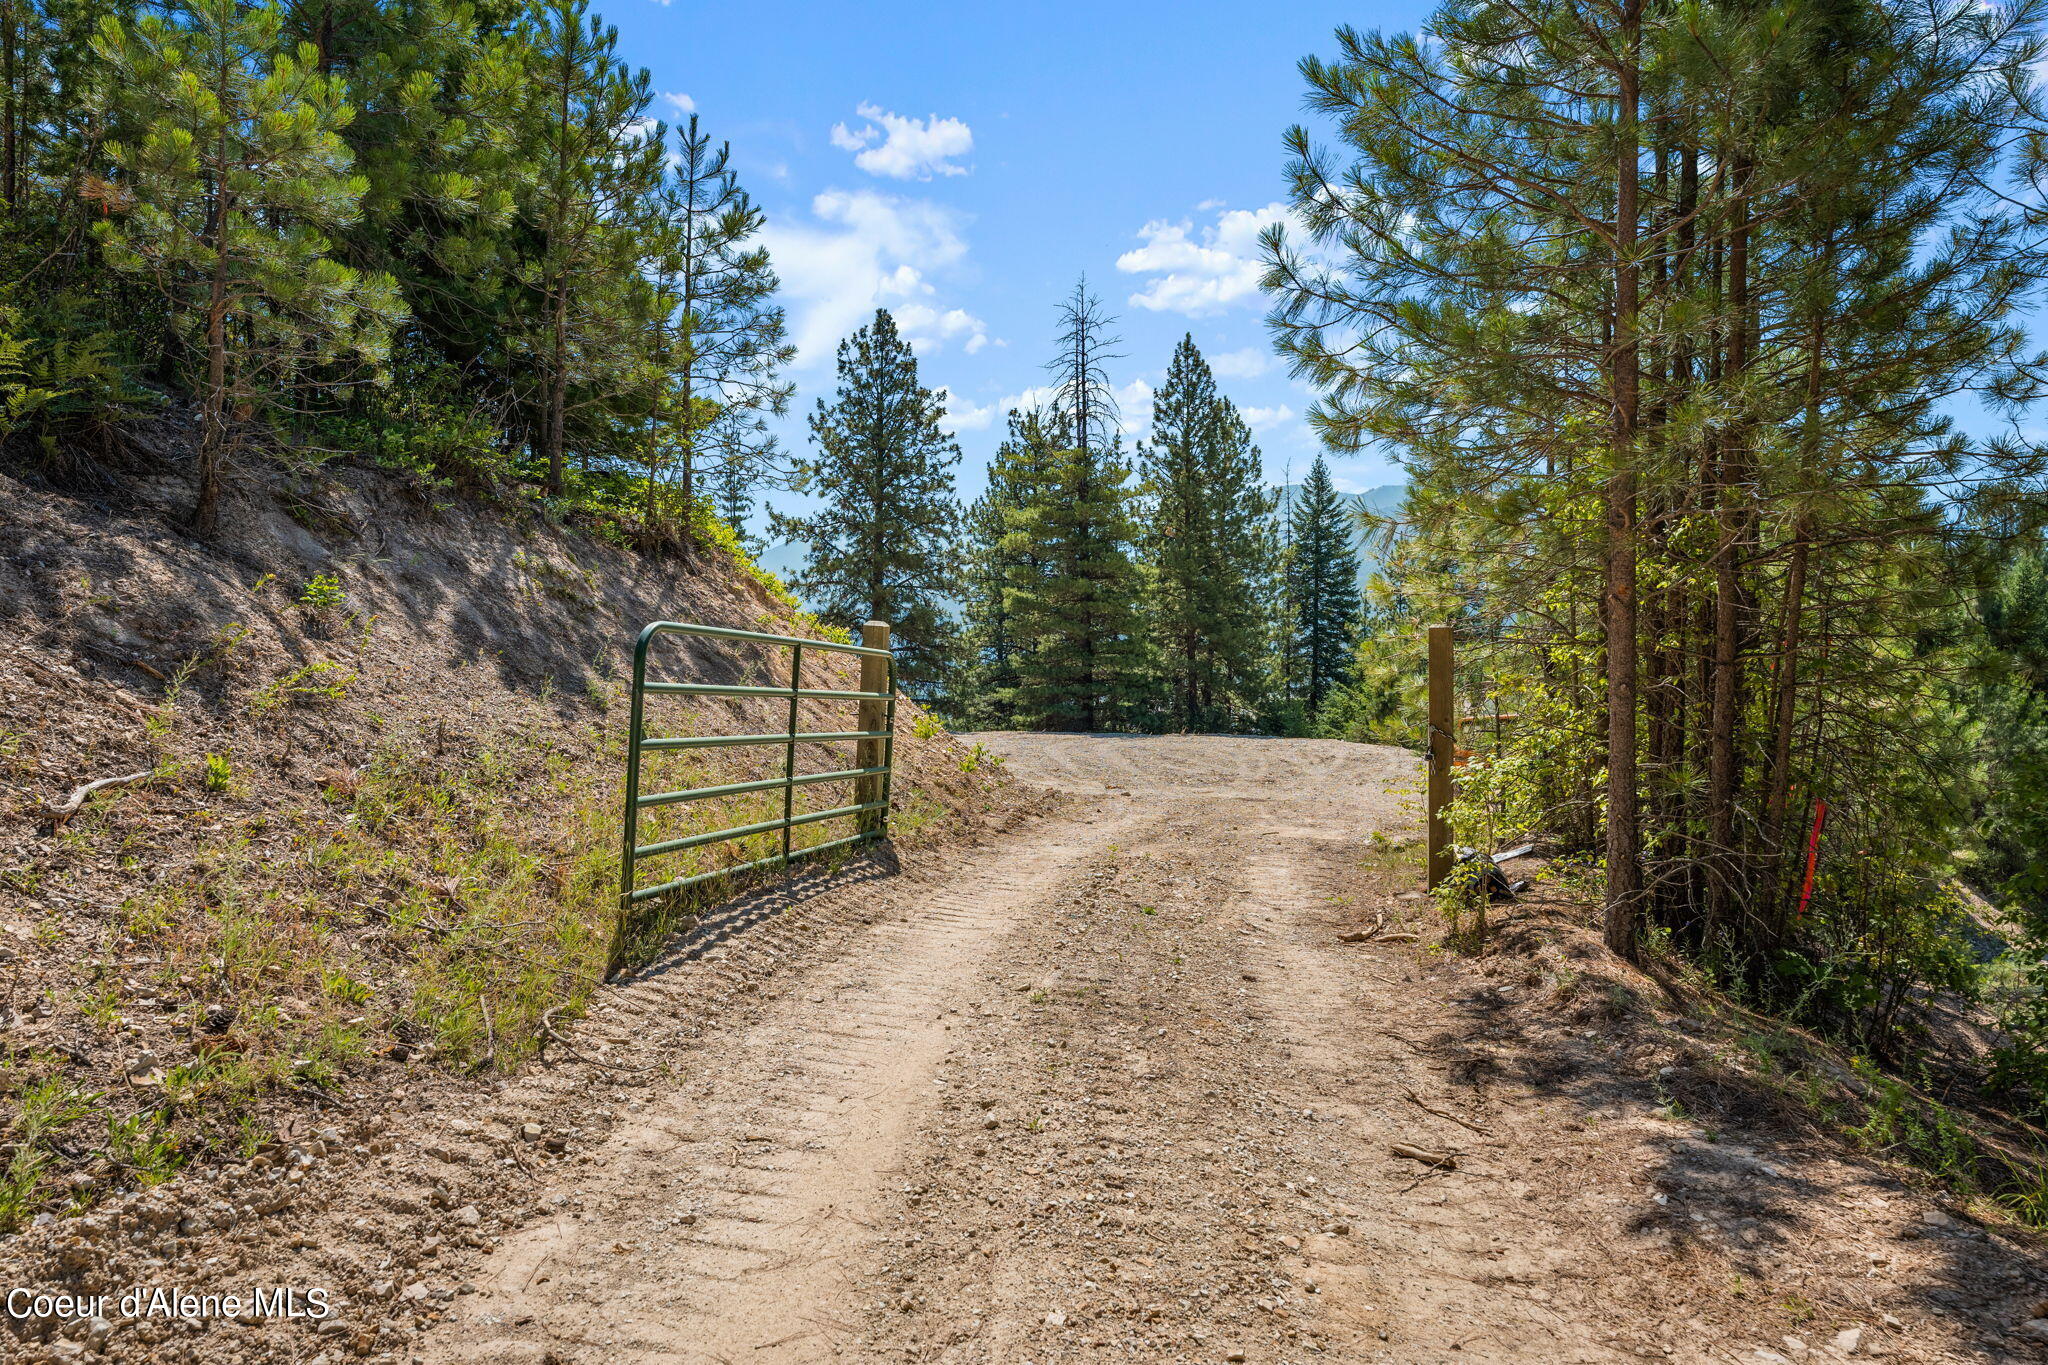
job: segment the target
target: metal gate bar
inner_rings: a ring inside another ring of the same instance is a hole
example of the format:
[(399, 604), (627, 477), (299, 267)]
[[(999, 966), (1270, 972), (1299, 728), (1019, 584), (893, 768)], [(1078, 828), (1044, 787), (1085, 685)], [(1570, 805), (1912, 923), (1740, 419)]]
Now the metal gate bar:
[[(712, 880), (789, 863), (794, 859), (886, 836), (892, 781), (896, 667), (884, 623), (868, 623), (862, 645), (666, 621), (649, 624), (636, 640), (630, 708), (620, 892), (620, 909)], [(649, 646), (663, 634), (787, 646), (792, 651), (789, 684), (784, 687), (647, 681)], [(731, 736), (646, 737), (643, 700), (649, 693), (670, 695), (787, 698), (787, 729), (778, 733)], [(640, 791), (643, 753), (770, 744), (784, 746), (783, 773), (777, 777), (642, 795)], [(645, 808), (778, 789), (784, 790), (782, 817), (643, 845), (638, 844), (639, 812)], [(776, 831), (782, 833), (782, 849), (775, 855), (635, 889), (639, 860)], [(823, 650), (862, 658), (864, 684), (874, 691), (802, 687), (801, 673), (804, 650)], [(799, 703), (804, 700), (844, 700), (862, 703), (862, 723), (881, 728), (822, 732), (799, 731)], [(797, 744), (855, 740), (861, 766), (811, 774), (796, 773)], [(855, 803), (797, 815), (793, 802), (796, 787), (834, 781), (856, 782)], [(867, 817), (856, 834), (800, 849), (790, 846), (795, 827), (847, 816)]]

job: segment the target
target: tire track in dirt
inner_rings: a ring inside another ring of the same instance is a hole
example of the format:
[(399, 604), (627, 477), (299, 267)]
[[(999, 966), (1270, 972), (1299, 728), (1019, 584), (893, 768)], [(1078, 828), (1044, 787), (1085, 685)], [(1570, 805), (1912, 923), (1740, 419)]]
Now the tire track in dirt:
[[(1054, 899), (1078, 862), (1117, 837), (1121, 820), (1058, 824), (991, 854), (980, 866), (923, 896), (914, 917), (871, 927), (867, 944), (796, 977), (763, 1019), (691, 1066), (698, 1082), (652, 1096), (592, 1159), (602, 1171), (543, 1199), (559, 1206), (558, 1216), (509, 1237), (480, 1278), (482, 1285), (432, 1359), (451, 1361), (636, 1361), (813, 1360), (849, 1331), (845, 1288), (852, 1264), (872, 1239), (878, 1209), (948, 1046), (949, 1014), (993, 947), (1034, 910)], [(688, 1010), (688, 994), (656, 975), (618, 992), (618, 1019)]]
[[(1408, 953), (1339, 943), (1336, 935), (1356, 917), (1343, 909), (1341, 888), (1356, 883), (1357, 841), (1325, 831), (1274, 830), (1242, 868), (1253, 931), (1243, 935), (1244, 957), (1262, 986), (1265, 1019), (1293, 1061), (1296, 1081), (1313, 1087), (1302, 1099), (1341, 1120), (1351, 1173), (1352, 1235), (1308, 1238), (1303, 1252), (1330, 1292), (1326, 1301), (1340, 1316), (1356, 1312), (1380, 1330), (1392, 1360), (1605, 1362), (1627, 1358), (1586, 1340), (1584, 1330), (1545, 1305), (1549, 1291), (1533, 1287), (1584, 1250), (1559, 1241), (1554, 1229), (1523, 1214), (1523, 1188), (1504, 1170), (1503, 1148), (1472, 1088), (1453, 1086), (1406, 1043), (1420, 998)], [(1390, 1155), (1396, 1141), (1456, 1155), (1457, 1169), (1438, 1172)]]

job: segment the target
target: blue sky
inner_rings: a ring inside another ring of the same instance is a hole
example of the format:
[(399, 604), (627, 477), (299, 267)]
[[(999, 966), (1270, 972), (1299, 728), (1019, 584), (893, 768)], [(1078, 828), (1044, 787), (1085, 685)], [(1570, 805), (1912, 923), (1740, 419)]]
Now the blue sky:
[[(949, 390), (962, 451), (962, 496), (978, 492), (1007, 408), (1043, 382), (1058, 303), (1082, 272), (1119, 319), (1126, 357), (1111, 366), (1129, 424), (1141, 436), (1150, 396), (1181, 333), (1191, 331), (1257, 433), (1271, 479), (1300, 478), (1315, 450), (1302, 416), (1313, 396), (1283, 374), (1263, 325), (1255, 235), (1283, 200), (1281, 133), (1302, 117), (1298, 57), (1332, 51), (1336, 25), (1408, 29), (1427, 11), (1419, 4), (1377, 6), (1129, 3), (955, 6), (742, 4), (607, 0), (603, 15), (620, 29), (620, 56), (651, 71), (660, 118), (694, 109), (712, 137), (730, 141), (740, 178), (764, 209), (798, 354), (798, 395), (784, 442), (803, 442), (803, 415), (833, 387), (833, 347), (878, 306), (888, 306), (914, 340), (925, 382)], [(1340, 484), (1360, 491), (1399, 477), (1387, 460), (1367, 457), (1334, 462)]]

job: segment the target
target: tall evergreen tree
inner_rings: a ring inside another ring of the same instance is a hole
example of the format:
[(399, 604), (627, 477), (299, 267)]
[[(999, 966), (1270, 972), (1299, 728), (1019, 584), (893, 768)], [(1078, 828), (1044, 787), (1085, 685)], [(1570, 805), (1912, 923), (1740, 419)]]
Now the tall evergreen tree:
[(1134, 726), (1143, 721), (1150, 695), (1150, 666), (1140, 605), (1142, 574), (1134, 554), (1138, 533), (1133, 517), (1134, 488), (1119, 437), (1090, 449), (1051, 449), (1039, 467), (1026, 473), (1005, 545), (1008, 577), (1004, 599), (1017, 663), (1016, 714), (1019, 724), (1033, 729), (1090, 731)]
[(1288, 514), (1289, 544), (1284, 572), (1290, 634), (1287, 644), (1287, 680), (1290, 692), (1301, 701), (1313, 721), (1326, 699), (1346, 679), (1362, 612), (1353, 511), (1334, 487), (1325, 458), (1318, 454)]
[(962, 665), (955, 706), (964, 720), (977, 728), (1008, 729), (1018, 724), (1018, 693), (1024, 649), (1011, 609), (1010, 594), (1040, 581), (1045, 563), (1034, 533), (1035, 519), (1028, 500), (1042, 482), (1056, 444), (1041, 411), (1010, 412), (1008, 434), (988, 469), (988, 488), (969, 508), (963, 522), (964, 547), (961, 588), (963, 618)]
[(2038, 542), (2011, 556), (1978, 602), (1989, 667), (1979, 685), (1976, 710), (1984, 722), (1981, 743), (1990, 772), (1978, 821), (1985, 852), (1979, 872), (1986, 891), (2009, 905), (2025, 910), (2040, 938), (2048, 934), (2048, 840), (2048, 552)]
[[(2042, 108), (2034, 87), (2044, 6), (1856, 0), (1810, 6), (1615, 7), (1477, 2), (1442, 5), (1425, 40), (1340, 31), (1336, 59), (1304, 62), (1310, 104), (1339, 129), (1336, 145), (1291, 130), (1293, 208), (1326, 255), (1292, 250), (1282, 229), (1267, 238), (1281, 347), (1324, 395), (1310, 417), (1336, 449), (1376, 442), (1403, 452), (1411, 470), (1410, 527), (1425, 543), (1412, 594), (1432, 615), (1458, 609), (1517, 693), (1515, 800), (1528, 827), (1579, 832), (1605, 856), (1607, 943), (1632, 954), (1648, 921), (1705, 944), (1762, 990), (1805, 990), (1836, 962), (1894, 963), (1901, 926), (1941, 915), (1946, 811), (1957, 809), (1957, 727), (1934, 698), (1960, 660), (1913, 629), (1957, 597), (1943, 558), (1955, 521), (1973, 505), (2025, 506), (2042, 478), (2041, 451), (2018, 441), (1973, 439), (1946, 414), (1965, 391), (2007, 411), (2042, 393), (2041, 366), (2016, 322), (2040, 300)], [(1820, 799), (1849, 847), (1886, 847), (1885, 890), (1818, 912), (1800, 906), (1806, 829)], [(1895, 1003), (1913, 992), (1904, 966), (1867, 998)]]
[[(122, 426), (168, 393), (200, 410), (203, 518), (217, 500), (224, 451), (353, 448), (435, 485), (478, 488), (541, 471), (550, 488), (609, 521), (636, 505), (660, 542), (686, 522), (654, 514), (665, 497), (696, 514), (701, 469), (747, 470), (746, 488), (787, 477), (764, 419), (782, 410), (791, 390), (778, 373), (790, 355), (754, 208), (737, 186), (724, 153), (693, 123), (672, 158), (649, 109), (648, 80), (619, 63), (615, 37), (576, 0), (284, 0), (236, 12), (231, 35), (218, 7), (203, 0), (0, 0), (0, 341), (12, 358), (1, 388), (0, 454), (56, 478), (104, 487), (124, 465)], [(222, 247), (221, 279), (201, 256)], [(94, 41), (110, 19), (118, 41)], [(388, 369), (396, 384), (360, 382)]]
[(361, 274), (336, 258), (330, 233), (354, 218), (365, 189), (340, 134), (352, 115), (340, 79), (323, 74), (311, 44), (285, 51), (280, 41), (283, 13), (273, 5), (246, 7), (237, 0), (177, 0), (164, 15), (145, 15), (126, 28), (109, 16), (102, 25), (98, 48), (111, 73), (107, 88), (139, 130), (137, 140), (107, 147), (124, 180), (107, 197), (111, 213), (96, 226), (110, 264), (152, 278), (167, 299), (200, 411), (199, 483), (193, 521), (203, 533), (215, 527), (224, 466), (258, 410), (305, 370), (356, 365), (365, 380), (378, 375), (399, 310), (389, 277)]
[(646, 112), (652, 98), (647, 71), (632, 72), (616, 57), (617, 31), (588, 13), (587, 0), (550, 0), (517, 31), (524, 99), (516, 114), (515, 141), (527, 157), (528, 176), (519, 191), (519, 217), (534, 246), (515, 268), (524, 303), (514, 316), (533, 375), (528, 405), (549, 493), (564, 491), (571, 410), (599, 403), (618, 388), (634, 390), (649, 360), (634, 345), (653, 330), (647, 320), (659, 305), (640, 268), (649, 255), (646, 234), (665, 227), (654, 201), (664, 171), (665, 137)]
[(920, 385), (916, 358), (887, 310), (878, 309), (872, 322), (840, 344), (837, 360), (838, 389), (830, 404), (820, 399), (809, 423), (815, 455), (796, 461), (801, 487), (822, 499), (820, 509), (806, 518), (775, 517), (777, 535), (808, 545), (807, 560), (792, 584), (828, 623), (855, 630), (869, 618), (891, 623), (901, 683), (912, 696), (930, 697), (942, 681), (951, 631), (945, 601), (954, 584), (959, 513), (953, 497), (953, 471), (959, 459), (958, 445), (940, 424), (945, 412), (942, 392)]
[(743, 544), (752, 546), (746, 527), (754, 505), (751, 485), (745, 465), (736, 461), (719, 465), (712, 475), (712, 493), (719, 518), (732, 528)]
[(1055, 384), (1052, 408), (1038, 420), (1059, 444), (1021, 476), (1018, 506), (1010, 510), (1008, 581), (1004, 601), (1018, 652), (1017, 722), (1038, 729), (1092, 730), (1130, 724), (1143, 713), (1149, 681), (1146, 644), (1139, 608), (1142, 578), (1133, 554), (1137, 533), (1132, 517), (1131, 469), (1122, 451), (1118, 412), (1105, 365), (1118, 354), (1114, 323), (1082, 281), (1060, 308), (1060, 329), (1054, 357), (1046, 364)]
[(658, 324), (658, 409), (672, 435), (670, 457), (651, 462), (649, 481), (671, 476), (684, 506), (695, 496), (697, 470), (714, 465), (721, 490), (728, 494), (748, 488), (771, 472), (778, 446), (764, 419), (784, 413), (795, 388), (780, 373), (794, 357), (782, 307), (773, 300), (780, 283), (758, 238), (764, 217), (731, 170), (729, 145), (713, 145), (694, 112), (677, 135), (677, 154), (660, 201), (670, 236), (657, 266), (665, 302)]
[(1148, 616), (1163, 684), (1165, 721), (1171, 730), (1240, 729), (1258, 713), (1264, 691), (1268, 585), (1277, 556), (1273, 495), (1263, 486), (1260, 454), (1234, 405), (1217, 392), (1210, 368), (1189, 334), (1176, 346), (1164, 384), (1155, 396), (1151, 441), (1142, 448), (1141, 480), (1149, 500), (1143, 547), (1150, 572)]
[(1050, 409), (1061, 421), (1061, 441), (1075, 450), (1089, 454), (1119, 432), (1120, 412), (1107, 375), (1107, 362), (1121, 358), (1121, 338), (1111, 332), (1117, 320), (1104, 312), (1100, 299), (1087, 289), (1085, 276), (1077, 280), (1073, 293), (1059, 306), (1060, 328), (1053, 357), (1044, 365), (1053, 382)]

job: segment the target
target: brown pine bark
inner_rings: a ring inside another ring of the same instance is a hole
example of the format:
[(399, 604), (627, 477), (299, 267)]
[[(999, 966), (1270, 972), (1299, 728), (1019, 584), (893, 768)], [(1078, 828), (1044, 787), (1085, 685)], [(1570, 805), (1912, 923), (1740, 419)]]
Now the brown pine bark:
[(568, 368), (566, 352), (567, 310), (567, 291), (565, 283), (557, 292), (552, 329), (552, 352), (547, 403), (545, 435), (547, 466), (547, 490), (550, 495), (558, 495), (563, 491), (565, 478), (564, 458), (566, 439), (566, 415)]
[(10, 211), (16, 206), (18, 195), (18, 165), (20, 154), (18, 139), (19, 102), (17, 90), (17, 33), (19, 26), (16, 7), (12, 0), (0, 0), (0, 93), (4, 93), (4, 109), (0, 109), (0, 199)]
[(1607, 808), (1604, 938), (1611, 951), (1633, 957), (1640, 937), (1643, 889), (1637, 804), (1637, 469), (1636, 452), (1639, 409), (1639, 266), (1636, 260), (1639, 187), (1639, 73), (1636, 67), (1642, 0), (1627, 0), (1623, 9), (1623, 43), (1617, 68), (1618, 98), (1617, 200), (1614, 239), (1614, 332), (1611, 366), (1613, 412), (1609, 469), (1605, 493), (1605, 577)]
[[(1736, 795), (1740, 780), (1737, 738), (1741, 707), (1741, 601), (1739, 557), (1745, 538), (1745, 518), (1740, 503), (1747, 478), (1746, 427), (1739, 414), (1721, 438), (1722, 450), (1714, 490), (1717, 536), (1713, 560), (1712, 675), (1708, 746), (1708, 839), (1707, 930), (1710, 940), (1726, 935), (1743, 879), (1741, 850), (1737, 847)], [(1724, 382), (1731, 391), (1739, 387), (1749, 363), (1749, 234), (1746, 163), (1735, 159), (1728, 256), (1728, 326)]]

